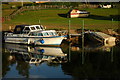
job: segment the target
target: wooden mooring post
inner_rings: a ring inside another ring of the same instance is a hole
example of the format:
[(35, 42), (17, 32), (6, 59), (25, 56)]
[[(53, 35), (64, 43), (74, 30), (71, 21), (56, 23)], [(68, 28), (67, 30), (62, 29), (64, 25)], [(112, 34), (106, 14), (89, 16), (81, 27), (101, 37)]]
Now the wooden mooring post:
[(70, 21), (69, 19), (68, 31), (68, 38), (70, 39), (71, 38), (70, 33)]
[(84, 20), (83, 20), (82, 33), (82, 64), (84, 64)]

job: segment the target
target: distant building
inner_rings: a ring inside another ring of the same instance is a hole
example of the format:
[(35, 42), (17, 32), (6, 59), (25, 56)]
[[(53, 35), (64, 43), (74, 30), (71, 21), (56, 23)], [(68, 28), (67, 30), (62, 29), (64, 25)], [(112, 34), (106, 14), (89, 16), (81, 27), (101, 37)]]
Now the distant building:
[(112, 5), (100, 5), (101, 8), (112, 8)]

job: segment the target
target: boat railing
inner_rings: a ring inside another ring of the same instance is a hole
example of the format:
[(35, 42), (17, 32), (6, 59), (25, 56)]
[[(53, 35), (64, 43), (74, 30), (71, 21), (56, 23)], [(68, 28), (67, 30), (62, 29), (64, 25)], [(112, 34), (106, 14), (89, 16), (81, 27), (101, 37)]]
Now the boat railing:
[(13, 33), (7, 33), (4, 35), (9, 36), (13, 36)]

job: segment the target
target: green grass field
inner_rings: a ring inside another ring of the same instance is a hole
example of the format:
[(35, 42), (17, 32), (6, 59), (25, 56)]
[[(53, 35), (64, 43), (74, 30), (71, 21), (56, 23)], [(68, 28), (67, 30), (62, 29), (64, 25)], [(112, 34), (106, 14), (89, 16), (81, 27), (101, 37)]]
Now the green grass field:
[[(70, 10), (66, 9), (46, 9), (30, 11), (25, 11), (20, 14), (16, 15), (17, 16), (13, 19), (9, 21), (4, 22), (3, 25), (3, 29), (6, 29), (7, 26), (12, 26), (14, 27), (15, 25), (26, 24), (43, 24), (41, 25), (46, 26), (47, 29), (68, 29), (68, 23), (70, 22), (68, 22), (70, 19), (71, 29), (78, 29), (82, 27), (83, 25), (83, 19), (84, 21), (84, 25), (86, 29), (98, 30), (102, 30), (111, 28), (114, 29), (118, 29), (120, 26), (120, 25), (117, 24), (120, 22), (120, 20), (118, 18), (118, 9), (114, 8), (108, 9), (103, 9), (100, 8), (96, 9), (83, 9), (88, 11), (90, 12), (90, 16), (87, 18), (68, 18), (59, 16), (59, 14), (63, 15), (67, 13)], [(112, 20), (113, 17), (113, 22)]]

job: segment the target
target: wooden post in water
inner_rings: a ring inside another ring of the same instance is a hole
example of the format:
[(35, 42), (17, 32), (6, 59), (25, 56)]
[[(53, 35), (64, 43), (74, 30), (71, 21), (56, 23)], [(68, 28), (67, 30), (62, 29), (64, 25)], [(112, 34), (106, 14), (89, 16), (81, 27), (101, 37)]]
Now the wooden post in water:
[[(69, 43), (69, 63), (71, 60), (71, 43)], [(70, 19), (69, 19), (68, 32), (68, 38), (70, 39), (71, 38), (70, 33)]]
[(69, 19), (68, 31), (68, 38), (70, 39), (71, 38), (70, 33), (70, 21)]
[(83, 21), (82, 32), (82, 46), (84, 46), (84, 19)]
[(82, 33), (82, 64), (84, 64), (84, 20), (83, 20)]

